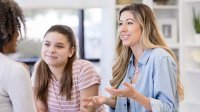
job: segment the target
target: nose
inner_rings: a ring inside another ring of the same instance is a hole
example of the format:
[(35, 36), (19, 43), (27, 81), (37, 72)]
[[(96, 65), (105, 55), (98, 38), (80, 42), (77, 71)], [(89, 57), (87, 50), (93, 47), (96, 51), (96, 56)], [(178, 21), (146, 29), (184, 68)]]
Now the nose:
[(48, 50), (48, 52), (53, 53), (55, 53), (56, 50), (55, 49), (53, 46), (50, 46)]
[(126, 25), (124, 24), (120, 26), (120, 32), (127, 32), (128, 30)]

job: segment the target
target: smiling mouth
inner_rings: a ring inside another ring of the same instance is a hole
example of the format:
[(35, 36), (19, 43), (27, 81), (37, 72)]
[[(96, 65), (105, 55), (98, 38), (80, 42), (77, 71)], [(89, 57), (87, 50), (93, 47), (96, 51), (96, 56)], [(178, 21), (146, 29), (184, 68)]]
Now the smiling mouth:
[(58, 58), (54, 56), (50, 56), (46, 55), (47, 58), (53, 58), (51, 59)]
[(130, 39), (129, 38), (130, 36), (125, 35), (127, 36), (124, 35), (123, 37), (121, 34), (121, 39), (124, 40)]

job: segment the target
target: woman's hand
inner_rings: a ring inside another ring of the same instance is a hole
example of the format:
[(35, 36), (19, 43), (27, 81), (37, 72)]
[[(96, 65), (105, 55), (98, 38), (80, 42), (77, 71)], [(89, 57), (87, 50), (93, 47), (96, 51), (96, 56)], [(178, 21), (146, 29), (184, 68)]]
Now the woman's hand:
[(104, 96), (95, 96), (91, 97), (83, 98), (83, 100), (85, 103), (84, 102), (83, 107), (88, 108), (94, 108), (106, 103), (108, 98)]
[(134, 89), (130, 83), (126, 82), (122, 83), (126, 86), (126, 88), (120, 89), (116, 89), (112, 87), (108, 88), (106, 88), (106, 91), (110, 93), (110, 94), (114, 96), (129, 97), (134, 99), (136, 96), (136, 95), (138, 92)]

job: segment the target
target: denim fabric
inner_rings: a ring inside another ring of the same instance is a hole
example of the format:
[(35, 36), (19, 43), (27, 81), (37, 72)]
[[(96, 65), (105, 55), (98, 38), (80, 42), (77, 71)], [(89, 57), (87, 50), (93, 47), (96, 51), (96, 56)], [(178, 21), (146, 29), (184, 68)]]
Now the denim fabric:
[[(170, 54), (168, 52), (161, 48), (156, 48), (152, 49), (146, 49), (140, 57), (138, 61), (139, 69), (139, 75), (138, 79), (135, 84), (132, 84), (133, 88), (135, 88), (137, 91), (150, 99), (150, 104), (153, 111), (154, 112), (177, 112), (179, 107), (178, 102), (179, 102), (177, 90), (176, 91), (177, 85), (177, 66), (174, 60)], [(130, 112), (149, 112), (144, 107), (132, 99), (125, 97), (117, 97), (116, 106), (115, 108), (110, 108), (110, 112), (128, 112), (127, 103), (128, 98), (130, 101)], [(127, 82), (131, 83), (131, 81), (134, 75), (135, 68), (133, 65), (134, 56), (132, 55), (129, 61), (128, 66), (125, 77), (124, 76), (123, 82)], [(124, 88), (124, 85), (120, 84), (117, 88)]]

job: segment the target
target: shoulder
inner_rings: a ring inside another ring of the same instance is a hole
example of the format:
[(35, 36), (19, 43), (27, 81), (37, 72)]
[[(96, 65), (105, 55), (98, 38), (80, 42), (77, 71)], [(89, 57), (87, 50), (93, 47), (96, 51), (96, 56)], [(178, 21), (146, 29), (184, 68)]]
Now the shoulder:
[(81, 67), (88, 66), (93, 66), (93, 64), (89, 61), (81, 59), (76, 59), (73, 64), (73, 67), (77, 66)]
[(173, 59), (171, 54), (166, 50), (162, 48), (153, 48), (151, 52), (150, 57), (151, 58), (155, 60), (161, 60), (165, 58), (168, 58)]
[(0, 64), (0, 74), (2, 74), (1, 79), (5, 84), (10, 83), (10, 82), (15, 83), (16, 81), (20, 82), (26, 80), (28, 77), (28, 72), (25, 67), (21, 64), (12, 60), (5, 56), (0, 56), (1, 63)]
[(22, 70), (20, 69), (25, 69), (25, 67), (21, 64), (20, 63), (13, 60), (3, 55), (0, 55), (1, 63), (0, 67), (1, 65), (1, 69), (2, 67), (5, 72), (8, 68), (9, 70), (6, 72), (12, 72), (12, 70), (18, 70), (14, 72), (16, 72)]
[(169, 60), (171, 62), (175, 63), (175, 61), (170, 53), (166, 50), (162, 48), (154, 48), (154, 50), (153, 48), (150, 56), (150, 59), (154, 59), (152, 60), (156, 61), (160, 63), (165, 60)]
[(83, 59), (77, 59), (73, 62), (75, 63), (82, 64), (93, 64), (91, 62)]
[(153, 49), (152, 50), (152, 56), (159, 57), (166, 57), (171, 56), (169, 53), (169, 52), (162, 48), (155, 48)]

